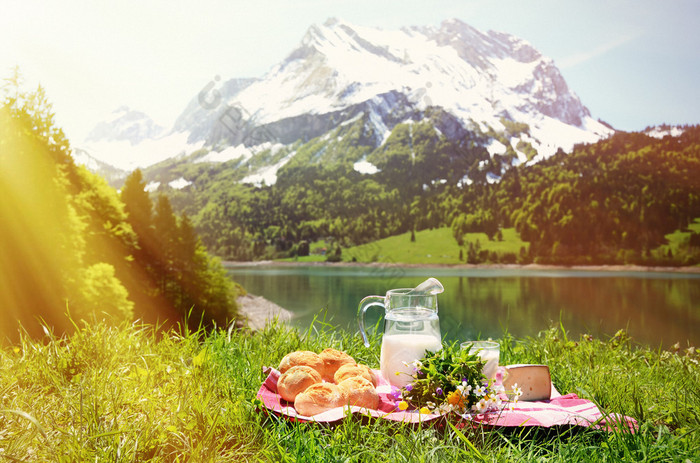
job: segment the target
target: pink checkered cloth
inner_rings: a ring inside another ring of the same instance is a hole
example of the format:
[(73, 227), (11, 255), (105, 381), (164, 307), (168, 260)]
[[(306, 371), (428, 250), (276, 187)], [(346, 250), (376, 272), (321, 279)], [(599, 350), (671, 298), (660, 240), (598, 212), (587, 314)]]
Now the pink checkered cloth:
[(596, 404), (589, 400), (579, 398), (576, 394), (552, 396), (550, 400), (534, 401), (522, 401), (508, 405), (503, 409), (475, 415), (462, 415), (463, 418), (487, 425), (498, 427), (511, 427), (534, 426), (544, 427), (563, 426), (580, 426), (601, 429), (635, 432), (638, 423), (632, 418), (617, 414), (603, 414)]
[[(614, 414), (603, 414), (593, 402), (578, 397), (574, 394), (561, 395), (553, 386), (550, 400), (536, 401), (522, 401), (515, 403), (507, 403), (503, 409), (479, 414), (454, 415), (473, 422), (495, 427), (512, 427), (533, 426), (546, 427), (574, 425), (602, 429), (623, 429), (633, 433), (637, 426), (636, 421), (630, 417)], [(299, 414), (290, 403), (281, 398), (277, 391), (277, 381), (281, 373), (273, 368), (263, 368), (268, 374), (257, 394), (267, 411), (294, 421), (306, 422), (310, 421), (329, 424), (339, 422), (352, 414), (357, 414), (394, 421), (409, 423), (429, 422), (446, 416), (437, 414), (422, 414), (415, 410), (399, 411), (391, 394), (391, 387), (378, 370), (373, 370), (378, 380), (377, 389), (380, 399), (380, 404), (377, 410), (351, 406), (334, 408), (311, 417)]]

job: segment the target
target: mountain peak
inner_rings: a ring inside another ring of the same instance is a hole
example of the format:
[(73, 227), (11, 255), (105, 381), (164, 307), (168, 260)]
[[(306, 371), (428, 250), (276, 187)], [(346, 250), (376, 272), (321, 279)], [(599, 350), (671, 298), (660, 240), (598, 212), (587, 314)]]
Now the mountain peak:
[(331, 27), (343, 21), (340, 20), (336, 17), (330, 17), (323, 23), (324, 26)]
[(260, 81), (241, 92), (239, 101), (263, 124), (311, 112), (318, 114), (328, 113), (373, 99), (378, 95), (396, 91), (403, 92), (416, 107), (441, 106), (468, 124), (476, 120), (482, 129), (499, 128), (501, 118), (513, 121), (527, 119), (544, 145), (558, 145), (560, 141), (548, 140), (553, 124), (541, 118), (549, 118), (582, 131), (582, 140), (594, 141), (610, 131), (591, 120), (589, 111), (568, 87), (552, 60), (544, 56), (525, 40), (506, 33), (491, 31), (484, 33), (458, 19), (447, 19), (438, 26), (412, 27), (394, 30), (354, 25), (336, 18), (330, 18), (321, 25), (312, 25), (296, 49)]
[(86, 140), (92, 142), (105, 140), (108, 141), (127, 141), (132, 145), (137, 144), (144, 140), (158, 137), (166, 130), (161, 126), (157, 124), (147, 115), (140, 111), (130, 109), (127, 105), (122, 105), (113, 111), (107, 119), (97, 124), (89, 133)]
[[(206, 92), (220, 96), (215, 109), (203, 105), (196, 95), (176, 123), (170, 135), (183, 133), (188, 143), (219, 150), (231, 147), (236, 153), (267, 143), (288, 145), (330, 135), (334, 129), (357, 120), (363, 121), (362, 140), (373, 140), (373, 149), (383, 144), (396, 125), (423, 121), (437, 110), (448, 116), (451, 134), (476, 133), (490, 147), (496, 141), (521, 162), (534, 162), (548, 157), (560, 149), (569, 150), (577, 143), (594, 142), (612, 133), (610, 128), (592, 118), (588, 110), (569, 87), (551, 59), (543, 55), (525, 40), (503, 32), (483, 32), (458, 19), (447, 19), (438, 26), (409, 26), (394, 30), (352, 24), (338, 18), (330, 18), (321, 24), (312, 24), (290, 54), (259, 79), (231, 80), (223, 84), (211, 83)], [(90, 134), (94, 138), (119, 137), (137, 140), (148, 135), (151, 126), (143, 113), (125, 109), (112, 128), (115, 134), (102, 127)], [(513, 133), (513, 127), (527, 128)]]

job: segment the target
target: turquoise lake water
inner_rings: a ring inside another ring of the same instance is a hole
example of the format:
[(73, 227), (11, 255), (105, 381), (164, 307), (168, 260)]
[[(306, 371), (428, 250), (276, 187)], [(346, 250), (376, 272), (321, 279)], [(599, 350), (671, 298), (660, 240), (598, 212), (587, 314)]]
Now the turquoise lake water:
[[(443, 336), (452, 340), (500, 337), (506, 329), (516, 337), (534, 336), (541, 330), (561, 323), (575, 340), (583, 333), (606, 339), (621, 328), (626, 329), (636, 342), (656, 347), (667, 347), (675, 343), (698, 345), (700, 341), (700, 274), (623, 271), (544, 270), (480, 268), (409, 268), (399, 267), (250, 265), (226, 267), (231, 276), (251, 293), (262, 296), (293, 312), (293, 323), (302, 328), (308, 328), (314, 317), (324, 317), (340, 329), (357, 332), (357, 306), (363, 297), (369, 295), (383, 295), (388, 289), (414, 287), (428, 277), (436, 277), (446, 289), (438, 298), (440, 323)], [(369, 310), (366, 323), (373, 325), (380, 321), (381, 310)]]

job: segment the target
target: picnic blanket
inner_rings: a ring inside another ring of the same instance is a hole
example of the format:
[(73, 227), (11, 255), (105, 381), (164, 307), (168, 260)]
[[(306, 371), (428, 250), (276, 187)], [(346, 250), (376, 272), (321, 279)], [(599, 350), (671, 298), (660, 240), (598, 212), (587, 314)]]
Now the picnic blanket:
[[(549, 400), (535, 401), (521, 401), (514, 403), (507, 403), (500, 409), (478, 414), (451, 414), (462, 419), (494, 427), (511, 427), (534, 426), (542, 427), (565, 426), (575, 426), (592, 427), (600, 429), (623, 429), (634, 432), (638, 423), (632, 418), (616, 414), (604, 414), (593, 401), (579, 398), (576, 394), (561, 395), (552, 384), (552, 392)], [(267, 375), (256, 396), (270, 413), (298, 422), (338, 423), (349, 415), (356, 414), (405, 423), (422, 423), (447, 418), (445, 414), (420, 413), (416, 410), (399, 411), (391, 394), (391, 387), (378, 370), (373, 370), (378, 380), (377, 389), (380, 399), (380, 404), (377, 410), (352, 406), (338, 407), (311, 417), (298, 414), (292, 404), (281, 398), (277, 391), (277, 381), (281, 373), (273, 368), (263, 368)]]

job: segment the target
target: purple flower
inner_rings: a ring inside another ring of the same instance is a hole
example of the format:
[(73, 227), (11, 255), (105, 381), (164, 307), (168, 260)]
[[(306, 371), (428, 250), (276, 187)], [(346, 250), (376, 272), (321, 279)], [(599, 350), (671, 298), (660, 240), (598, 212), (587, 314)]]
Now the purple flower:
[(393, 400), (399, 400), (401, 397), (401, 390), (398, 388), (394, 386), (392, 386), (390, 395), (395, 399)]
[(409, 392), (413, 389), (413, 385), (411, 384), (409, 384), (405, 386), (406, 391)]
[(436, 390), (436, 394), (439, 396), (442, 396), (443, 395), (443, 391), (442, 388), (438, 387)]

